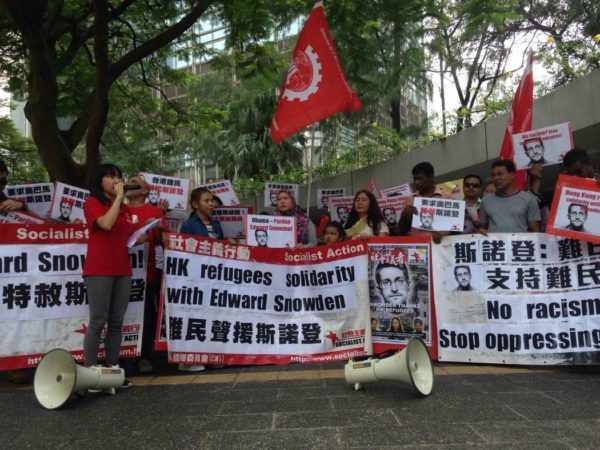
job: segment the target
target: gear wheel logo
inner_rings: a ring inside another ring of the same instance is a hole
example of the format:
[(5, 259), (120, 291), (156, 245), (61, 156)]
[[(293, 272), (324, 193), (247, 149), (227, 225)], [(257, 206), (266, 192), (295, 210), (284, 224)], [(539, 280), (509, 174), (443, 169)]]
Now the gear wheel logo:
[(289, 70), (286, 78), (285, 89), (282, 96), (289, 101), (299, 100), (300, 102), (308, 100), (309, 96), (317, 92), (322, 79), (321, 66), (318, 56), (310, 45), (305, 50), (297, 53), (294, 57), (293, 62)]

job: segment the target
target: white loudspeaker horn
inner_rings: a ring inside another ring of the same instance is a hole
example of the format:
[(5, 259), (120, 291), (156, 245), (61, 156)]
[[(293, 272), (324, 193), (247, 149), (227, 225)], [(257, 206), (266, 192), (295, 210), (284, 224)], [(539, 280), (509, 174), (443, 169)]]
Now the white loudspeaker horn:
[(345, 367), (345, 377), (348, 384), (353, 384), (356, 390), (362, 389), (363, 384), (379, 381), (399, 381), (412, 385), (423, 397), (431, 394), (433, 387), (433, 368), (429, 354), (423, 340), (416, 338), (412, 338), (403, 350), (386, 357), (373, 356), (363, 360), (357, 359), (349, 361)]
[(125, 377), (124, 370), (120, 368), (107, 368), (98, 366), (86, 367), (76, 364), (70, 353), (62, 349), (54, 349), (47, 353), (37, 366), (34, 379), (34, 392), (39, 403), (46, 409), (56, 409), (63, 405), (69, 398), (71, 394), (89, 389), (95, 389), (102, 390), (116, 388), (122, 385)]

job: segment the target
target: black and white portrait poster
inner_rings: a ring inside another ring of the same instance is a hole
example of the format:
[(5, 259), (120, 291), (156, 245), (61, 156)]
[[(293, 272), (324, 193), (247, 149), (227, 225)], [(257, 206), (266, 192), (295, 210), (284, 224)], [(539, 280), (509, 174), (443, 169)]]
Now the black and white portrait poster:
[(335, 197), (345, 196), (345, 188), (337, 188), (333, 189), (317, 189), (317, 207), (321, 209), (328, 209), (330, 205), (330, 198)]
[(332, 197), (330, 200), (330, 209), (329, 207), (330, 217), (332, 222), (339, 222), (343, 224), (347, 221), (350, 211), (352, 210), (354, 198), (353, 196), (343, 196), (339, 197)]
[(383, 197), (391, 197), (395, 196), (406, 197), (411, 197), (413, 194), (412, 186), (409, 182), (404, 184), (380, 190)]
[(186, 179), (157, 174), (145, 173), (141, 173), (145, 181), (152, 187), (146, 198), (146, 202), (157, 207), (161, 200), (167, 200), (169, 204), (169, 209), (186, 210), (188, 205), (190, 192), (190, 180)]
[(487, 237), (482, 235), (446, 236), (439, 245), (432, 245), (438, 336), (439, 361), (539, 365), (600, 363), (600, 249), (600, 245), (541, 233), (490, 233)]
[(292, 216), (278, 216), (256, 215), (248, 214), (246, 221), (246, 240), (248, 245), (258, 247), (281, 248), (294, 248), (296, 244), (296, 219)]
[(85, 201), (89, 195), (89, 191), (78, 187), (71, 186), (57, 181), (55, 188), (54, 196), (52, 202), (50, 212), (50, 218), (59, 223), (72, 223), (77, 219), (85, 223), (85, 218), (83, 208)]
[(414, 206), (417, 210), (417, 214), (413, 214), (412, 227), (428, 231), (462, 231), (464, 227), (465, 201), (459, 200), (455, 200), (439, 198), (434, 198), (414, 197)]
[(556, 186), (546, 232), (561, 236), (593, 242), (600, 244), (600, 189), (597, 184), (596, 180), (564, 175), (560, 175)]
[(517, 170), (530, 168), (534, 164), (539, 164), (548, 165), (560, 163), (564, 154), (574, 147), (572, 132), (572, 124), (569, 122), (516, 134), (512, 135), (515, 160)]
[(433, 303), (431, 293), (430, 260), (430, 240), (425, 237), (403, 237), (401, 238), (371, 238), (368, 243), (369, 251), (369, 277), (371, 320), (371, 330), (375, 353), (399, 345), (404, 345), (413, 337), (418, 337), (424, 340), (432, 352), (432, 358), (435, 354), (435, 333), (432, 334), (433, 327), (432, 320)]
[(264, 198), (264, 206), (274, 208), (277, 206), (277, 196), (280, 191), (286, 191), (291, 192), (297, 204), (299, 202), (299, 188), (297, 184), (285, 183), (265, 183)]

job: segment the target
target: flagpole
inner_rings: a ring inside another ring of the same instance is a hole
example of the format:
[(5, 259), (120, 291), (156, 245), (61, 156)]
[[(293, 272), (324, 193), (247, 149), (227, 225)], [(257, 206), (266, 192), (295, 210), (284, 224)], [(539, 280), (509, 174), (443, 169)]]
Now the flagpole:
[(310, 221), (310, 200), (312, 180), (312, 169), (313, 151), (313, 147), (312, 143), (314, 143), (314, 139), (311, 139), (311, 143), (309, 153), (309, 162), (308, 173), (309, 173), (307, 193), (307, 199), (306, 214)]

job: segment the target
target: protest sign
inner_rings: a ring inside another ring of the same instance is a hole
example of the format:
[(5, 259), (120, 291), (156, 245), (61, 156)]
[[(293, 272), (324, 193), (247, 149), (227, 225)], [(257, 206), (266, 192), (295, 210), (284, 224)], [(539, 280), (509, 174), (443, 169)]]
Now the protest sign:
[(244, 206), (232, 207), (226, 207), (224, 206), (213, 209), (213, 215), (220, 223), (225, 238), (231, 238), (235, 239), (240, 243), (246, 243), (246, 224), (247, 216), (253, 212), (253, 208)]
[(517, 170), (531, 168), (533, 164), (540, 163), (544, 165), (549, 165), (562, 162), (562, 156), (567, 152), (574, 147), (572, 132), (572, 124), (568, 122), (512, 135), (515, 158), (515, 163)]
[(349, 214), (352, 209), (354, 200), (354, 196), (343, 196), (341, 197), (332, 197), (330, 200), (330, 209), (329, 207), (331, 221), (339, 222), (344, 225), (348, 218)]
[(172, 210), (168, 210), (165, 214), (165, 218), (169, 230), (177, 233), (180, 229), (182, 224), (189, 218), (189, 214), (182, 210), (178, 210), (174, 209)]
[(400, 216), (404, 206), (406, 198), (398, 196), (393, 196), (391, 197), (385, 197), (378, 199), (378, 204), (384, 218), (385, 222), (390, 229), (390, 230), (394, 227), (398, 226), (400, 220)]
[(409, 182), (404, 184), (380, 190), (383, 197), (391, 197), (396, 196), (407, 197), (411, 197), (413, 194), (412, 186)]
[(41, 224), (45, 222), (44, 220), (26, 213), (17, 211), (0, 211), (0, 224)]
[(556, 186), (551, 209), (546, 230), (547, 233), (593, 242), (600, 243), (600, 188), (596, 185), (596, 180), (564, 175), (560, 175)]
[(333, 197), (339, 197), (345, 195), (345, 188), (337, 188), (335, 189), (317, 189), (317, 207), (321, 209), (328, 209), (330, 204), (329, 200)]
[[(54, 348), (63, 348), (72, 353), (77, 362), (83, 361), (83, 339), (89, 319), (89, 307), (85, 285), (81, 275), (86, 253), (88, 230), (85, 225), (69, 225), (47, 224), (43, 225), (0, 225), (0, 292), (2, 296), (0, 307), (0, 370), (16, 368), (35, 367), (43, 355)], [(146, 248), (142, 245), (131, 248), (130, 255), (133, 272), (129, 304), (124, 322), (120, 357), (135, 357), (140, 352), (143, 316), (146, 269)]]
[(402, 238), (371, 238), (368, 243), (369, 261), (370, 309), (370, 323), (374, 349), (376, 353), (392, 348), (404, 346), (413, 337), (420, 337), (430, 349), (431, 357), (436, 357), (435, 341), (434, 304), (432, 299), (430, 241), (429, 237), (404, 237)]
[(414, 197), (414, 206), (419, 213), (413, 215), (412, 223), (412, 227), (428, 231), (462, 231), (464, 226), (465, 202), (457, 200), (434, 198)]
[(84, 189), (58, 182), (57, 181), (50, 210), (50, 218), (57, 222), (64, 223), (71, 223), (78, 219), (85, 224), (86, 221), (83, 209), (84, 202), (89, 196), (89, 191)]
[(600, 245), (538, 233), (490, 233), (490, 236), (470, 235), (444, 237), (441, 244), (432, 246), (438, 334), (439, 360), (444, 361), (509, 364), (577, 364), (587, 361), (600, 364), (600, 249)]
[(13, 185), (6, 186), (5, 191), (6, 196), (26, 203), (29, 211), (34, 213), (41, 217), (48, 217), (50, 212), (54, 190), (54, 183), (34, 183), (36, 184)]
[(367, 185), (364, 189), (370, 192), (378, 199), (382, 197), (383, 195), (376, 182), (374, 178), (370, 178)]
[(296, 202), (299, 203), (299, 188), (297, 184), (285, 183), (265, 183), (264, 198), (264, 207), (270, 207), (275, 208), (277, 205), (277, 194), (282, 190), (286, 191), (291, 192)]
[(213, 183), (205, 184), (198, 186), (207, 188), (213, 195), (218, 196), (224, 206), (238, 205), (240, 203), (231, 183), (230, 180), (222, 180)]
[(278, 248), (293, 248), (296, 244), (296, 230), (297, 224), (294, 216), (278, 216), (256, 215), (247, 215), (246, 224), (246, 238), (248, 245), (261, 247)]
[(348, 359), (371, 352), (370, 335), (367, 328), (368, 310), (367, 245), (362, 242), (339, 243), (331, 246), (297, 250), (254, 248), (191, 236), (168, 234), (165, 246), (165, 272), (163, 298), (166, 305), (169, 362), (199, 364), (256, 364), (325, 362)]
[(146, 198), (146, 202), (158, 207), (158, 202), (163, 199), (168, 200), (170, 209), (182, 210), (185, 211), (188, 204), (190, 192), (190, 180), (162, 175), (147, 173), (141, 173), (145, 181), (149, 184), (151, 189)]

